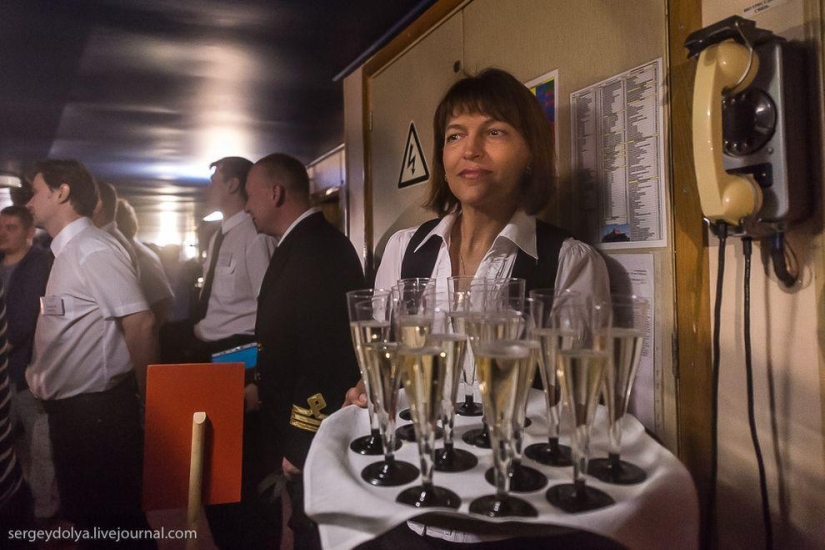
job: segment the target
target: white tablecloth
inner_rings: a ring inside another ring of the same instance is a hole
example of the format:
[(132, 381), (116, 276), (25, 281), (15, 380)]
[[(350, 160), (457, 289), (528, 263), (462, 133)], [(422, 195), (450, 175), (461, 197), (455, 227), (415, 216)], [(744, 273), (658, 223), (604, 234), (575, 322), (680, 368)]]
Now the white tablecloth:
[[(521, 535), (540, 534), (543, 526), (558, 526), (585, 530), (608, 537), (631, 549), (696, 549), (698, 544), (699, 513), (696, 492), (688, 471), (671, 453), (648, 436), (639, 422), (628, 414), (624, 424), (622, 457), (647, 471), (648, 479), (640, 485), (626, 486), (606, 484), (588, 476), (587, 483), (606, 492), (616, 500), (616, 504), (600, 510), (577, 514), (568, 514), (552, 506), (545, 498), (545, 492), (551, 485), (572, 481), (572, 468), (555, 468), (535, 463), (525, 457), (524, 464), (537, 468), (549, 478), (549, 485), (540, 491), (515, 495), (533, 504), (540, 514), (538, 518), (492, 519), (469, 513), (469, 504), (478, 497), (494, 493), (494, 488), (483, 479), (484, 472), (493, 465), (491, 451), (468, 446), (460, 439), (463, 432), (480, 426), (480, 418), (456, 417), (456, 447), (470, 450), (479, 456), (479, 464), (469, 472), (457, 473), (434, 472), (434, 484), (454, 490), (462, 499), (460, 510), (430, 509), (446, 516), (455, 515), (498, 524), (512, 532), (513, 522), (519, 522)], [(374, 456), (361, 456), (348, 449), (353, 438), (369, 433), (368, 411), (353, 406), (344, 408), (324, 420), (315, 438), (305, 465), (305, 504), (307, 514), (319, 524), (322, 543), (326, 549), (346, 549), (354, 547), (392, 529), (405, 521), (422, 515), (422, 510), (394, 502), (396, 497), (406, 487), (420, 484), (420, 479), (400, 487), (374, 487), (363, 481), (360, 474), (364, 467), (383, 458)], [(533, 389), (527, 412), (533, 423), (527, 430), (525, 445), (546, 441), (546, 416), (542, 393)], [(607, 456), (606, 410), (599, 406), (591, 442), (591, 458)], [(396, 458), (420, 466), (416, 443), (404, 442)], [(569, 443), (566, 437), (570, 427), (563, 422), (562, 443)]]

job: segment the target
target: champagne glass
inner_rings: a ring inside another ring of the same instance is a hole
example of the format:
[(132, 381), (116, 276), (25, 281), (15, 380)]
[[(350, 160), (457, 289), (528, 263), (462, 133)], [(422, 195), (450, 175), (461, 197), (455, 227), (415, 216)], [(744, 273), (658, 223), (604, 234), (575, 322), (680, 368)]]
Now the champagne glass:
[(585, 473), (588, 465), (591, 429), (610, 353), (610, 324), (609, 305), (588, 301), (582, 302), (581, 313), (586, 321), (585, 331), (571, 340), (571, 345), (558, 352), (559, 365), (563, 374), (562, 389), (567, 399), (566, 404), (572, 417), (573, 431), (572, 437), (573, 483), (556, 484), (547, 490), (546, 497), (551, 504), (569, 513), (575, 513), (598, 509), (613, 504), (614, 500), (607, 493), (586, 485)]
[[(361, 376), (368, 398), (371, 395), (363, 348), (364, 343), (387, 341), (390, 330), (390, 291), (381, 289), (363, 289), (346, 292), (351, 333)], [(371, 430), (370, 435), (357, 438), (350, 443), (350, 450), (363, 455), (379, 455), (383, 454), (382, 440), (372, 401), (368, 399), (368, 410)], [(358, 308), (357, 304), (366, 302), (370, 303), (371, 307)], [(396, 448), (401, 447), (398, 440)]]
[(531, 359), (532, 352), (530, 346), (519, 340), (494, 339), (477, 343), (474, 348), (480, 391), (489, 429), (494, 465), (495, 494), (481, 497), (470, 504), (469, 511), (491, 517), (537, 517), (538, 513), (534, 507), (525, 501), (509, 495), (510, 485), (510, 467), (512, 455), (510, 448), (513, 436), (513, 416), (517, 399), (519, 375)]
[(441, 333), (428, 335), (424, 346), (432, 346), (440, 349), (444, 355), (444, 382), (442, 390), (441, 411), (441, 421), (444, 433), (444, 448), (436, 450), (435, 467), (436, 471), (453, 472), (459, 472), (472, 469), (477, 465), (478, 459), (474, 454), (462, 449), (455, 449), (454, 444), (454, 432), (455, 406), (460, 378), (462, 374), (462, 366), (467, 347), (467, 336), (460, 334), (445, 334)]
[[(435, 280), (426, 278), (411, 278), (409, 279), (400, 279), (392, 289), (392, 318), (396, 341), (408, 348), (418, 348), (423, 347), (427, 336), (433, 331), (433, 326), (436, 320), (436, 289)], [(397, 433), (399, 438), (406, 441), (416, 441), (416, 434), (413, 425), (409, 424), (398, 428)], [(436, 437), (442, 437), (444, 431), (439, 429)], [(401, 417), (405, 418), (402, 411)]]
[[(414, 465), (394, 458), (396, 448), (395, 429), (395, 421), (398, 392), (400, 384), (400, 373), (398, 353), (400, 344), (392, 342), (363, 343), (366, 371), (370, 381), (370, 401), (374, 404), (375, 414), (378, 419), (384, 457), (383, 461), (370, 464), (361, 473), (362, 479), (375, 486), (396, 486), (411, 482), (418, 477), (419, 471)], [(361, 303), (358, 307), (371, 305)]]
[[(403, 291), (409, 299), (417, 295), (431, 292), (435, 285), (435, 279), (429, 278), (403, 278), (397, 280), (395, 286), (404, 289)], [(407, 422), (411, 421), (410, 409), (405, 409), (399, 412), (399, 417)], [(403, 439), (407, 440), (414, 441), (414, 435), (411, 430), (405, 433)], [(423, 343), (423, 337), (417, 337), (418, 343), (413, 347), (420, 347)]]
[(606, 370), (602, 392), (608, 413), (609, 429), (609, 447), (608, 458), (598, 458), (590, 461), (588, 473), (604, 482), (626, 485), (641, 483), (647, 478), (646, 473), (636, 465), (620, 459), (623, 422), (627, 409), (630, 395), (640, 362), (647, 321), (649, 303), (647, 299), (630, 295), (613, 295), (611, 299), (612, 303), (612, 354)]
[[(539, 344), (535, 337), (533, 314), (536, 309), (532, 299), (516, 295), (503, 295), (499, 297), (500, 303), (497, 314), (491, 314), (491, 319), (502, 319), (494, 322), (494, 326), (505, 326), (504, 331), (493, 330), (493, 337), (521, 340), (530, 350), (530, 359), (520, 365), (520, 370), (518, 374), (515, 407), (513, 413), (513, 435), (511, 448), (511, 465), (508, 473), (510, 477), (510, 491), (515, 492), (531, 492), (540, 490), (547, 485), (548, 480), (541, 472), (522, 463), (523, 436), (526, 425), (526, 410), (529, 393), (533, 383), (539, 352)], [(495, 468), (491, 468), (485, 474), (486, 481), (495, 484)]]
[(583, 320), (581, 315), (576, 316), (576, 307), (564, 307), (582, 298), (579, 293), (567, 290), (558, 294), (554, 289), (538, 289), (529, 291), (532, 301), (536, 336), (540, 343), (539, 366), (547, 410), (548, 424), (548, 443), (544, 444), (539, 443), (528, 446), (524, 453), (530, 458), (542, 464), (558, 467), (572, 466), (570, 447), (559, 444), (561, 413), (559, 379), (557, 375), (557, 353), (560, 347), (564, 345), (565, 334), (569, 335), (576, 333), (575, 322)]
[[(448, 294), (449, 325), (452, 333), (457, 334), (467, 335), (465, 323), (467, 317), (475, 312), (480, 312), (482, 304), (478, 303), (474, 305), (471, 290), (472, 277), (449, 277), (447, 286)], [(462, 416), (481, 416), (483, 412), (480, 404), (474, 401), (475, 365), (472, 350), (468, 349), (462, 367), (465, 392), (463, 403), (456, 409), (456, 413)]]
[(444, 384), (450, 358), (440, 347), (423, 345), (423, 347), (413, 348), (403, 346), (399, 351), (402, 369), (402, 379), (409, 401), (419, 451), (422, 485), (409, 488), (398, 495), (397, 502), (421, 508), (439, 506), (457, 509), (461, 503), (460, 497), (446, 488), (434, 486), (433, 479), (435, 456), (435, 441), (436, 423), (440, 415)]
[[(493, 339), (510, 338), (517, 338), (521, 321), (518, 312), (523, 311), (525, 280), (517, 278), (502, 278), (478, 279), (469, 281), (470, 311), (464, 321), (471, 348), (481, 342)], [(480, 448), (491, 448), (488, 427), (484, 417), (482, 427), (466, 431), (462, 437), (465, 442)]]

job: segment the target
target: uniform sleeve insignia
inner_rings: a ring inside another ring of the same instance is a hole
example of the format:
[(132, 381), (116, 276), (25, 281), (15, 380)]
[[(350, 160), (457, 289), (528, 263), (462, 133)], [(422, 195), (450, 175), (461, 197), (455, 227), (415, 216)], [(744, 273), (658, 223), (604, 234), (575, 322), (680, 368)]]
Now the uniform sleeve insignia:
[(327, 406), (325, 399), (320, 392), (308, 398), (307, 401), (309, 408), (304, 408), (294, 404), (293, 403), (290, 420), (290, 424), (294, 427), (315, 433), (320, 426), (322, 420), (328, 416), (320, 412)]

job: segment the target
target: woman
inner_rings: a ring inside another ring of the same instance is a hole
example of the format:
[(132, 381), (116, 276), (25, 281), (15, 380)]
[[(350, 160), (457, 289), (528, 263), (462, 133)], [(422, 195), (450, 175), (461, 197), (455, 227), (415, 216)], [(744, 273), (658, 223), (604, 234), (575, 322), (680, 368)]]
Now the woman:
[[(449, 276), (502, 277), (518, 276), (527, 279), (527, 288), (551, 288), (576, 290), (599, 299), (609, 299), (609, 283), (606, 265), (596, 251), (559, 229), (539, 221), (535, 216), (549, 203), (555, 184), (552, 130), (536, 99), (525, 86), (507, 72), (497, 69), (487, 69), (478, 75), (460, 80), (452, 86), (440, 103), (434, 117), (433, 177), (426, 206), (439, 215), (438, 219), (395, 233), (388, 242), (376, 277), (375, 288), (391, 288), (400, 277), (433, 277), (441, 287)], [(347, 403), (366, 406), (363, 384), (347, 392)]]
[[(502, 277), (523, 277), (527, 288), (550, 288), (575, 290), (599, 299), (609, 299), (609, 281), (605, 263), (595, 250), (562, 230), (540, 221), (535, 217), (548, 203), (553, 193), (555, 178), (552, 130), (536, 99), (525, 86), (506, 71), (487, 69), (478, 75), (460, 80), (451, 87), (440, 103), (434, 117), (433, 177), (426, 205), (440, 217), (418, 227), (397, 232), (389, 240), (375, 280), (375, 288), (391, 288), (401, 277), (433, 277), (440, 288), (449, 276)], [(447, 530), (429, 530), (422, 524), (408, 523), (363, 546), (369, 549), (429, 546), (422, 534), (454, 542), (492, 544), (502, 548), (518, 548), (535, 539), (520, 538), (504, 540), (500, 537)], [(367, 406), (363, 383), (347, 392), (347, 403)], [(590, 534), (572, 534), (566, 542), (588, 544)]]

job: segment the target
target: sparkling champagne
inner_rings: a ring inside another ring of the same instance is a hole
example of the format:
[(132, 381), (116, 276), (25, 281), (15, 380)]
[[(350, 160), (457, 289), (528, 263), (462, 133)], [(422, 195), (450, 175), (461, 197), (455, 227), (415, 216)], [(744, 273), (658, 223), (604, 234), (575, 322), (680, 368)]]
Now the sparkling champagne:
[(627, 410), (628, 402), (641, 357), (644, 335), (641, 330), (622, 328), (613, 328), (612, 333), (613, 341), (612, 362), (605, 372), (603, 393), (610, 418), (611, 431), (610, 435), (612, 452), (619, 453), (621, 444), (621, 421)]
[(420, 454), (422, 478), (425, 485), (431, 482), (435, 456), (435, 441), (436, 423), (440, 415), (444, 381), (446, 371), (447, 355), (439, 347), (425, 346), (418, 348), (403, 347), (399, 352), (403, 383), (409, 403), (412, 419)]
[(605, 352), (589, 350), (576, 349), (559, 351), (559, 356), (565, 378), (564, 387), (573, 419), (574, 430), (572, 440), (575, 479), (579, 479), (587, 469), (587, 463), (589, 456), (590, 431), (603, 381), (605, 369), (608, 361), (608, 356)]
[(427, 336), (431, 332), (433, 320), (429, 317), (421, 315), (399, 315), (397, 320), (398, 332), (398, 340), (406, 346), (412, 348), (418, 348), (423, 347)]
[(391, 343), (378, 342), (364, 344), (363, 349), (365, 361), (365, 368), (369, 382), (368, 389), (375, 413), (378, 416), (385, 456), (390, 456), (394, 453), (395, 439), (395, 421), (399, 382), (399, 373), (397, 357), (397, 344)]
[(367, 382), (364, 370), (365, 358), (363, 352), (363, 345), (387, 341), (389, 335), (390, 325), (389, 321), (369, 320), (350, 322), (352, 340), (355, 348), (358, 361), (361, 368), (362, 376)]
[(522, 366), (530, 360), (531, 349), (520, 342), (504, 340), (481, 343), (476, 354), (476, 366), (487, 422), (491, 430), (503, 438), (509, 438), (512, 434), (512, 420), (516, 402), (519, 382), (519, 373), (523, 370)]
[(510, 340), (519, 338), (520, 334), (524, 327), (523, 318), (515, 312), (489, 313), (472, 315), (466, 318), (465, 323), (467, 334), (470, 339), (472, 347), (480, 343), (489, 341), (506, 339)]
[(512, 458), (510, 450), (513, 437), (513, 416), (518, 395), (519, 376), (532, 354), (530, 347), (520, 341), (506, 340), (498, 340), (479, 344), (476, 353), (476, 367), (479, 379), (479, 385), (490, 435), (491, 447), (493, 451), (495, 484), (497, 497), (505, 495), (509, 490), (510, 481), (508, 474)]
[(529, 349), (530, 354), (527, 360), (523, 362), (519, 365), (519, 371), (515, 405), (514, 412), (514, 420), (518, 428), (523, 427), (525, 421), (527, 401), (532, 384), (534, 379), (539, 352), (539, 343), (532, 340), (526, 340), (521, 342)]

